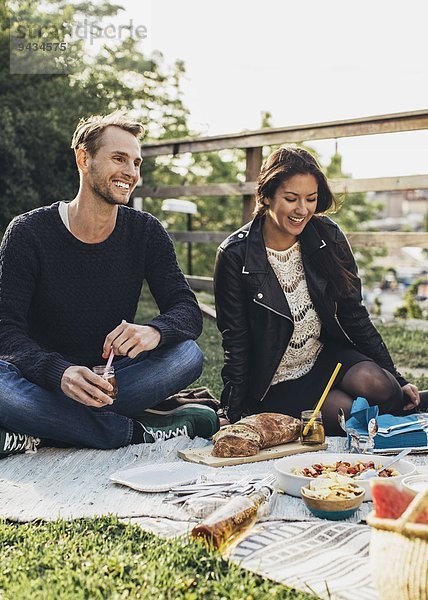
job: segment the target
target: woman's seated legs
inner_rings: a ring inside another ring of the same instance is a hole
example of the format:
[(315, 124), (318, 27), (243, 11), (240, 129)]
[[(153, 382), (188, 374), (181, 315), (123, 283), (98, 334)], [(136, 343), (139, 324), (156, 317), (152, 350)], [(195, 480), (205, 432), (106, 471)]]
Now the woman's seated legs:
[(400, 386), (395, 378), (372, 361), (362, 361), (350, 367), (337, 387), (328, 394), (322, 410), (323, 419), (327, 435), (341, 435), (345, 434), (338, 424), (338, 412), (341, 407), (348, 420), (354, 399), (359, 396), (366, 398), (370, 405), (378, 405), (381, 414), (397, 411), (401, 408), (403, 401), (403, 394)]
[(329, 393), (324, 403), (321, 411), (322, 413), (324, 426), (326, 435), (335, 436), (344, 436), (345, 434), (339, 425), (338, 418), (339, 409), (343, 410), (346, 419), (349, 418), (353, 400), (347, 393), (339, 389), (332, 389)]
[[(368, 359), (357, 362), (348, 368), (341, 381), (331, 390), (326, 399), (322, 411), (324, 424), (327, 435), (345, 435), (338, 423), (338, 413), (340, 408), (344, 410), (345, 418), (349, 418), (353, 401), (359, 396), (365, 397), (371, 405), (378, 405), (381, 413), (399, 411), (403, 404), (403, 392), (397, 381), (391, 374), (380, 367), (374, 362)], [(299, 418), (302, 410), (314, 408), (320, 396), (325, 385), (322, 375), (326, 372), (326, 366), (322, 364), (316, 373), (317, 363), (313, 371), (300, 379), (283, 381), (271, 387), (263, 402), (253, 408), (252, 412), (278, 412)]]
[(338, 386), (339, 389), (347, 393), (350, 397), (354, 399), (359, 396), (366, 398), (370, 405), (378, 405), (381, 413), (388, 413), (401, 408), (403, 401), (403, 393), (399, 384), (393, 375), (381, 368), (375, 363), (371, 361), (364, 361), (356, 364), (349, 368)]

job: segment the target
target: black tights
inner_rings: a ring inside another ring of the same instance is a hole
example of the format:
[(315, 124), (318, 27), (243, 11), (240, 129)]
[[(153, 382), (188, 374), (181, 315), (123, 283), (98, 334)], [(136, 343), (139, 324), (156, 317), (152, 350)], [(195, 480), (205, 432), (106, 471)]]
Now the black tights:
[(358, 395), (366, 398), (370, 405), (378, 405), (381, 414), (393, 412), (400, 409), (403, 403), (403, 393), (399, 384), (393, 375), (383, 369), (373, 362), (369, 361), (362, 361), (349, 368), (342, 380), (328, 395), (324, 403), (322, 410), (323, 419), (327, 435), (344, 435), (337, 418), (339, 408), (343, 409), (346, 418), (349, 418), (353, 401)]

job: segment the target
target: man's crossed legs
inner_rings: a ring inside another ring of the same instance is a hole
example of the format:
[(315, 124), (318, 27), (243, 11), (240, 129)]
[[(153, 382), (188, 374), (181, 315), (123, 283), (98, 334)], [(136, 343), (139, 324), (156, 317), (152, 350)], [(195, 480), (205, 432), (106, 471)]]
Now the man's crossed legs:
[[(211, 437), (218, 428), (217, 415), (213, 410), (204, 406), (188, 405), (177, 409), (164, 416), (143, 412), (163, 402), (166, 397), (176, 393), (196, 380), (202, 372), (203, 354), (195, 342), (188, 340), (174, 346), (166, 346), (142, 353), (133, 360), (127, 357), (116, 360), (114, 364), (118, 389), (117, 398), (113, 404), (98, 409), (86, 406), (69, 398), (61, 391), (49, 391), (26, 380), (16, 366), (0, 360), (0, 429), (5, 433), (25, 434), (62, 445), (108, 449), (120, 447), (133, 443), (149, 442), (185, 434), (191, 436)], [(9, 438), (9, 447), (20, 443), (19, 438)], [(21, 439), (22, 444), (29, 443), (25, 437)]]

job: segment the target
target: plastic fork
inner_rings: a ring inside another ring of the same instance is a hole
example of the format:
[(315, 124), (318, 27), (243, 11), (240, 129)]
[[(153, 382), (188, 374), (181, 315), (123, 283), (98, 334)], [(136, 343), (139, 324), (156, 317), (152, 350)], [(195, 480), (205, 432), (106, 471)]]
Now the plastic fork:
[(253, 477), (249, 480), (248, 484), (242, 484), (233, 486), (223, 491), (219, 492), (215, 492), (214, 495), (220, 497), (227, 497), (239, 494), (243, 495), (248, 494), (261, 488), (265, 486), (267, 487), (275, 481), (275, 475), (271, 474), (259, 480)]
[(346, 420), (344, 412), (342, 408), (339, 408), (338, 419), (339, 424), (342, 429), (345, 433), (347, 433), (346, 424)]
[(369, 420), (368, 425), (368, 438), (366, 443), (363, 449), (363, 453), (367, 453), (369, 450), (373, 450), (374, 446), (374, 439), (378, 432), (378, 424), (377, 419), (373, 418)]
[(380, 473), (384, 470), (388, 468), (400, 460), (411, 452), (413, 448), (406, 448), (391, 460), (386, 462), (386, 464), (379, 470), (372, 469), (368, 469), (361, 474), (356, 480), (366, 480), (370, 479), (374, 477), (378, 477)]
[(215, 489), (213, 489), (214, 485), (209, 488), (198, 492), (185, 495), (179, 497), (168, 501), (171, 504), (178, 504), (184, 502), (190, 498), (196, 498), (213, 495), (228, 490), (237, 486), (241, 486), (246, 485), (251, 481), (252, 477), (247, 475), (236, 483), (230, 483), (223, 486), (215, 486)]

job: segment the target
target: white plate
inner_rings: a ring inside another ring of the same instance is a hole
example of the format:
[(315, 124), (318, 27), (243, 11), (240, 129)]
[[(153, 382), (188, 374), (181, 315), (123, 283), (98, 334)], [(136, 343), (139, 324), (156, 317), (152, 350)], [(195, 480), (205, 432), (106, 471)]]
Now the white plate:
[[(292, 469), (308, 467), (317, 463), (331, 464), (341, 460), (349, 462), (353, 465), (357, 460), (365, 462), (373, 461), (376, 467), (388, 461), (390, 457), (375, 455), (343, 453), (323, 453), (319, 452), (291, 456), (280, 459), (276, 461), (275, 466), (279, 487), (288, 494), (296, 497), (300, 497), (300, 490), (302, 486), (306, 486), (313, 478), (291, 474)], [(399, 472), (399, 476), (388, 478), (388, 480), (397, 482), (409, 475), (415, 474), (416, 468), (414, 464), (401, 459), (398, 463), (394, 464), (392, 468)], [(369, 480), (353, 479), (356, 483), (365, 490), (365, 495), (364, 502), (372, 499)]]
[(147, 492), (162, 492), (169, 491), (171, 487), (189, 483), (196, 480), (198, 476), (206, 472), (207, 468), (196, 464), (181, 462), (173, 462), (169, 463), (164, 463), (144, 465), (116, 472), (110, 476), (110, 480), (116, 483), (128, 486), (135, 490)]

